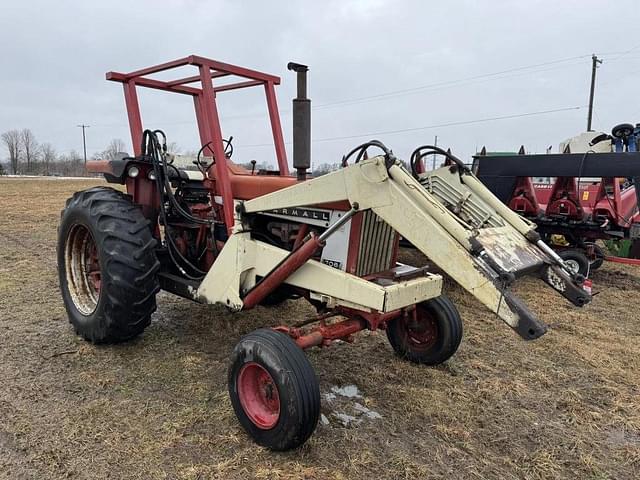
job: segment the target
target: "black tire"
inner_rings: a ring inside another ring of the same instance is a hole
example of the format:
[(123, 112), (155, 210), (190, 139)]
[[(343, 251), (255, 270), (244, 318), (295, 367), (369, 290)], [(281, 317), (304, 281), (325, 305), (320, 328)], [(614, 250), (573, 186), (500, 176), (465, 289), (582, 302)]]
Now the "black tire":
[(156, 274), (160, 265), (155, 254), (156, 241), (152, 235), (149, 222), (143, 215), (139, 207), (133, 204), (129, 196), (107, 187), (96, 187), (73, 194), (61, 214), (61, 221), (58, 231), (57, 257), (60, 288), (69, 319), (77, 334), (95, 344), (123, 342), (137, 336), (147, 327), (156, 308), (155, 296), (160, 288)]
[(586, 245), (590, 246), (593, 245), (593, 258), (588, 258), (590, 263), (589, 267), (591, 271), (597, 270), (604, 264), (604, 260), (605, 254), (602, 248), (598, 245), (594, 243), (587, 243)]
[(388, 339), (395, 352), (401, 357), (415, 363), (429, 365), (438, 365), (449, 359), (457, 350), (461, 342), (463, 334), (463, 325), (458, 310), (448, 297), (442, 295), (416, 305), (416, 318), (399, 317), (388, 323), (386, 330)]
[[(256, 443), (272, 450), (283, 451), (299, 447), (309, 438), (315, 429), (320, 415), (320, 395), (319, 384), (313, 369), (304, 353), (291, 338), (284, 334), (270, 329), (259, 329), (243, 337), (233, 351), (228, 376), (228, 386), (231, 402), (239, 422)], [(251, 398), (254, 370), (266, 380), (261, 383), (256, 380), (255, 384), (265, 388), (256, 396), (260, 397), (257, 408), (246, 407)], [(245, 373), (249, 377), (245, 381)], [(276, 415), (275, 403), (278, 407)]]
[(572, 268), (577, 269), (577, 273), (578, 273), (586, 278), (589, 272), (590, 268), (590, 264), (589, 260), (585, 254), (581, 251), (573, 249), (568, 249), (559, 251), (558, 254), (565, 262), (569, 264)]
[(633, 133), (634, 129), (634, 125), (627, 123), (622, 123), (624, 124), (619, 124), (613, 127), (612, 132), (612, 136), (616, 138), (624, 138), (629, 136)]

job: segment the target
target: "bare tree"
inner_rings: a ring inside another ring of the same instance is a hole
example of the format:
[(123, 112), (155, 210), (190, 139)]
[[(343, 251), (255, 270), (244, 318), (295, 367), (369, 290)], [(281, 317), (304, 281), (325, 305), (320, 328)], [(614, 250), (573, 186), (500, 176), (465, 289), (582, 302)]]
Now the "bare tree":
[(332, 164), (324, 163), (319, 165), (313, 169), (313, 175), (314, 177), (318, 177), (329, 173), (333, 171), (337, 170), (342, 167), (341, 166), (340, 164), (336, 163)]
[(22, 151), (27, 165), (27, 173), (31, 173), (32, 167), (33, 162), (37, 161), (38, 144), (33, 133), (30, 129), (26, 128), (20, 131), (20, 139), (22, 147)]
[(169, 142), (167, 145), (167, 149), (169, 153), (178, 154), (182, 153), (181, 152), (181, 147), (176, 143), (178, 142)]
[(112, 160), (119, 158), (119, 154), (126, 153), (126, 146), (124, 141), (120, 139), (112, 139), (105, 150), (98, 155), (103, 159)]
[(48, 143), (41, 144), (41, 149), (42, 159), (44, 163), (44, 174), (49, 176), (50, 170), (50, 165), (56, 162), (57, 158), (57, 154), (55, 149), (52, 144)]
[(19, 159), (21, 147), (20, 131), (13, 129), (15, 130), (10, 130), (2, 134), (1, 138), (7, 149), (9, 154), (9, 158), (11, 169), (14, 175), (18, 173)]
[(65, 176), (86, 176), (86, 172), (83, 160), (83, 155), (73, 150), (68, 153), (60, 155), (57, 160), (53, 165), (51, 169), (54, 174)]

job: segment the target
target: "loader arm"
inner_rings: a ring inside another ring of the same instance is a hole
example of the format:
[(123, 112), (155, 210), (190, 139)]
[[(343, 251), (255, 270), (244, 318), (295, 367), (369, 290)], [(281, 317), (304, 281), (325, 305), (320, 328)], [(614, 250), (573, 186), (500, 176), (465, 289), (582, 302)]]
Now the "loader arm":
[[(433, 262), (525, 339), (533, 339), (545, 334), (546, 328), (526, 306), (505, 287), (509, 282), (508, 269), (500, 267), (500, 258), (489, 254), (478, 238), (482, 238), (477, 228), (473, 228), (458, 215), (454, 214), (437, 195), (432, 194), (397, 162), (392, 164), (382, 156), (363, 161), (329, 174), (244, 202), (239, 214), (240, 225), (236, 225), (236, 235), (245, 229), (241, 224), (243, 215), (263, 212), (276, 209), (314, 205), (343, 201), (358, 205), (361, 210), (369, 209), (410, 242)], [(488, 238), (490, 233), (501, 235), (507, 240), (502, 250), (511, 248), (510, 256), (516, 263), (522, 254), (530, 255), (526, 265), (518, 265), (517, 271), (529, 268), (553, 269), (555, 284), (547, 282), (561, 292), (574, 289), (569, 275), (553, 266), (543, 253), (527, 240), (522, 233), (491, 209), (491, 214), (501, 222), (484, 236)], [(476, 195), (476, 201), (486, 208), (486, 204)], [(582, 304), (588, 301), (588, 295), (584, 293)], [(529, 227), (524, 221), (519, 227)]]

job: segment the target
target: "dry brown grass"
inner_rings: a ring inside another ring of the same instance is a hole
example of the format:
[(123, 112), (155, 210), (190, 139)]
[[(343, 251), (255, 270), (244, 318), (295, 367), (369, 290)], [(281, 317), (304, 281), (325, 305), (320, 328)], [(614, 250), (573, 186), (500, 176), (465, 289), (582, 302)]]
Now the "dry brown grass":
[[(152, 324), (141, 338), (124, 346), (94, 347), (78, 339), (69, 327), (57, 288), (55, 257), (56, 225), (66, 196), (97, 181), (28, 180), (0, 179), (0, 468), (0, 479), (32, 478), (287, 479), (418, 478), (523, 479), (556, 478), (637, 479), (640, 466), (640, 352), (636, 311), (640, 302), (640, 270), (611, 264), (594, 274), (595, 288), (602, 291), (586, 309), (576, 310), (533, 279), (521, 282), (517, 291), (553, 329), (539, 341), (525, 343), (459, 289), (448, 288), (465, 321), (465, 337), (457, 355), (442, 367), (428, 368), (408, 364), (394, 357), (383, 334), (362, 334), (354, 344), (308, 351), (325, 393), (334, 385), (356, 384), (365, 397), (359, 401), (384, 416), (346, 429), (332, 418), (332, 406), (324, 401), (323, 410), (332, 423), (319, 426), (311, 440), (300, 450), (279, 455), (255, 446), (236, 423), (226, 392), (227, 357), (239, 336), (255, 328), (299, 319), (311, 311), (303, 302), (288, 301), (282, 308), (262, 309), (235, 315), (163, 294)], [(405, 255), (421, 262), (420, 257), (410, 252)]]

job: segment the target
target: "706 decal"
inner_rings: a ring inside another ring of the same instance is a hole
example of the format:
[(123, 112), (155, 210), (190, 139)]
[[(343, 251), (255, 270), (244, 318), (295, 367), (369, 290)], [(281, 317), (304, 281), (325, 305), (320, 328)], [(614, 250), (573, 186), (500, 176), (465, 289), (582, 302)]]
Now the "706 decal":
[(342, 263), (338, 261), (329, 259), (322, 259), (322, 263), (337, 269), (341, 269)]

